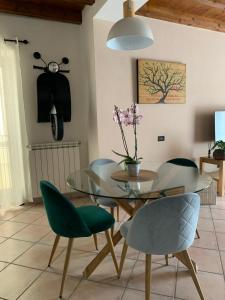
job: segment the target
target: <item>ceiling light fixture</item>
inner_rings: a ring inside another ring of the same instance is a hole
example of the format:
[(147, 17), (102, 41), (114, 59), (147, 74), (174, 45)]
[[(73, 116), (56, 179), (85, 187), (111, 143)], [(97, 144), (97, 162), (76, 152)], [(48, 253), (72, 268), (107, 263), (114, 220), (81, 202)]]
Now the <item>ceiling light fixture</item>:
[(134, 8), (134, 1), (130, 0), (126, 0), (123, 5), (124, 18), (115, 23), (112, 27), (109, 33), (106, 44), (108, 48), (115, 50), (125, 50), (123, 51), (143, 49), (152, 45), (154, 40), (152, 32), (149, 26), (139, 17), (135, 17)]

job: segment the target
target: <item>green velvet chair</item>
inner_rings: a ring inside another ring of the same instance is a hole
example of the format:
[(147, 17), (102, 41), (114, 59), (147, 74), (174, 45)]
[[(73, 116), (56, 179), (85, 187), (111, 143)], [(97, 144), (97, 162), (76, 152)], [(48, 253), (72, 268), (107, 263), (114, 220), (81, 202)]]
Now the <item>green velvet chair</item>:
[(59, 298), (62, 298), (63, 289), (69, 263), (72, 246), (74, 238), (87, 237), (105, 231), (107, 242), (110, 249), (117, 274), (118, 274), (118, 266), (114, 252), (114, 248), (109, 230), (113, 225), (115, 221), (112, 215), (102, 208), (94, 206), (87, 206), (76, 208), (65, 196), (60, 193), (54, 185), (47, 181), (40, 181), (40, 187), (49, 223), (56, 236), (50, 257), (49, 266), (50, 266), (56, 249), (61, 236), (68, 238), (68, 244), (65, 261), (60, 292)]

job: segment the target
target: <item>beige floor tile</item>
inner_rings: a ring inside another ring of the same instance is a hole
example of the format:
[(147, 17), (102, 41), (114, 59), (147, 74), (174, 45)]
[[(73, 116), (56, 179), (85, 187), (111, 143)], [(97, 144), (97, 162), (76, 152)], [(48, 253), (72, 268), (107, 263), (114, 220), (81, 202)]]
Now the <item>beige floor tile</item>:
[[(38, 242), (41, 243), (53, 246), (56, 235), (55, 233), (51, 231), (51, 232), (44, 237)], [(68, 238), (60, 237), (59, 244), (60, 247), (67, 247), (68, 242)]]
[[(50, 255), (52, 248), (53, 247), (46, 245), (36, 244), (28, 250), (13, 263), (25, 266), (39, 269), (43, 269), (43, 270), (47, 268)], [(63, 250), (63, 248), (59, 247), (57, 247), (54, 257), (53, 262), (57, 257)]]
[[(172, 296), (174, 295), (176, 280), (176, 268), (171, 266), (163, 266), (156, 264), (152, 264), (152, 292), (155, 293), (164, 295), (168, 296)], [(128, 288), (131, 288), (140, 290), (144, 291), (145, 289), (145, 262), (141, 261), (137, 261), (128, 283)]]
[(35, 204), (37, 205), (33, 205), (29, 210), (29, 212), (39, 212), (43, 214), (44, 212), (45, 214), (45, 209), (43, 205), (44, 204)]
[(217, 231), (215, 232), (225, 233), (225, 220), (214, 220), (215, 231)]
[[(198, 270), (201, 271), (210, 272), (214, 273), (223, 274), (223, 271), (220, 258), (219, 252), (216, 250), (211, 250), (200, 248), (195, 248), (193, 247), (189, 249), (189, 253), (193, 261), (195, 261), (198, 267)], [(182, 268), (186, 268), (185, 267), (180, 261), (178, 265), (178, 266)]]
[(26, 224), (22, 223), (18, 223), (7, 221), (5, 222), (4, 223), (0, 225), (0, 236), (5, 237), (10, 237), (19, 231), (27, 226)]
[(11, 219), (11, 221), (24, 223), (28, 223), (28, 224), (33, 222), (43, 216), (43, 214), (39, 212), (31, 211), (27, 210), (29, 211), (26, 211), (22, 213)]
[[(126, 256), (127, 258), (136, 260), (137, 259), (139, 255), (139, 251), (138, 251), (131, 247), (128, 247), (127, 255)], [(122, 239), (120, 243), (118, 243), (115, 247), (115, 252), (117, 256), (121, 256), (122, 251), (124, 242), (124, 239)]]
[(216, 236), (214, 232), (200, 231), (199, 230), (200, 235), (200, 239), (195, 239), (194, 242), (193, 246), (196, 247), (211, 249), (218, 249), (216, 238)]
[(32, 224), (41, 225), (49, 226), (49, 223), (47, 218), (45, 215), (43, 216), (32, 223)]
[[(77, 278), (82, 278), (84, 269), (91, 261), (96, 255), (95, 253), (89, 252), (84, 252), (77, 250), (73, 249), (71, 252), (71, 255), (68, 270), (68, 274)], [(60, 255), (56, 259), (52, 264), (51, 268), (48, 268), (49, 271), (59, 273), (61, 274), (63, 270), (66, 252), (64, 249), (64, 252)], [(110, 270), (110, 275), (112, 272), (112, 270)]]
[(225, 209), (225, 201), (223, 197), (223, 199), (218, 197), (217, 196), (217, 201), (216, 205), (212, 205), (211, 208), (224, 209)]
[(26, 251), (32, 244), (33, 243), (28, 242), (10, 239), (7, 240), (1, 244), (0, 245), (0, 261), (11, 262)]
[[(225, 298), (225, 290), (224, 277), (221, 275), (209, 273), (198, 272), (197, 276), (198, 276), (201, 287), (204, 295), (207, 300), (224, 300)], [(198, 300), (200, 299), (192, 279), (190, 275), (189, 271), (179, 271), (178, 274), (177, 286), (176, 291), (176, 297), (187, 300)]]
[(225, 220), (225, 210), (221, 209), (211, 209), (213, 219), (220, 219)]
[[(61, 283), (62, 277), (61, 275), (47, 272), (45, 272), (31, 285), (19, 299), (22, 300), (54, 300), (59, 299), (59, 294)], [(65, 283), (63, 295), (63, 299), (68, 299), (69, 297), (72, 293), (79, 281), (77, 279), (67, 276)]]
[(6, 238), (0, 237), (0, 244), (6, 240)]
[[(118, 279), (117, 275), (112, 259), (111, 254), (104, 259), (91, 276), (90, 279), (94, 281), (110, 284), (114, 285), (123, 286), (125, 287), (133, 269), (135, 262), (135, 260), (126, 259), (124, 265), (122, 273), (120, 279)], [(119, 259), (117, 259), (118, 265), (119, 263)]]
[(221, 250), (225, 251), (225, 234), (221, 233), (217, 233), (216, 235), (217, 237), (219, 248), (219, 250)]
[(0, 263), (0, 271), (2, 271), (8, 264), (9, 263), (1, 262)]
[(40, 271), (24, 267), (13, 265), (8, 265), (4, 270), (0, 272), (0, 297), (11, 300), (17, 299), (17, 297), (21, 295), (24, 290), (39, 276), (40, 272)]
[[(94, 242), (93, 236), (89, 237), (85, 237), (74, 239), (73, 248), (84, 251), (96, 251), (96, 248)], [(103, 248), (106, 244), (107, 242), (104, 234), (97, 234), (98, 248), (99, 250)]]
[[(152, 255), (152, 262), (155, 263), (160, 264), (165, 266), (166, 262), (165, 257), (164, 255)], [(172, 257), (172, 255), (169, 255), (169, 265), (173, 266), (177, 266), (178, 261), (177, 260), (176, 258)], [(147, 256), (143, 253), (140, 253), (138, 259), (139, 260), (145, 261), (145, 256)]]
[[(126, 290), (122, 299), (123, 300), (145, 300), (145, 292), (140, 291), (131, 289), (126, 289)], [(173, 298), (171, 297), (163, 296), (161, 295), (151, 294), (151, 300), (173, 300)]]
[(27, 241), (36, 242), (38, 241), (46, 235), (47, 235), (50, 230), (51, 229), (47, 226), (45, 226), (35, 225), (31, 224), (20, 231), (13, 236), (13, 238)]
[(209, 207), (201, 207), (200, 212), (200, 218), (212, 218), (211, 214), (210, 209)]
[(24, 211), (23, 209), (17, 209), (13, 210), (0, 210), (0, 221), (10, 220), (12, 218), (18, 215)]
[(199, 218), (198, 224), (197, 228), (198, 226), (198, 230), (209, 231), (214, 231), (214, 227), (212, 219), (203, 218)]
[(224, 272), (225, 275), (225, 252), (224, 251), (220, 251), (220, 254), (223, 268)]
[(121, 300), (122, 295), (124, 291), (124, 288), (97, 283), (98, 282), (86, 281), (83, 280), (79, 285), (70, 299), (71, 300), (97, 300), (95, 299), (102, 300), (107, 300), (105, 299), (112, 300)]

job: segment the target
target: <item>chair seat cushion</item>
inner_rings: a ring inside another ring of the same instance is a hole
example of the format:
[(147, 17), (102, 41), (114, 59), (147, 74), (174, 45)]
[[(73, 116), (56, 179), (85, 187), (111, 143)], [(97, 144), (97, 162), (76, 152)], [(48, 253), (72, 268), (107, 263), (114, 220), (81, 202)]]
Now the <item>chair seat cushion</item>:
[(115, 221), (115, 220), (112, 215), (102, 208), (94, 206), (84, 206), (77, 208), (77, 209), (79, 213), (82, 217), (87, 225), (89, 229), (92, 233), (93, 234), (103, 231), (107, 230), (107, 229), (111, 228)]
[(132, 223), (131, 219), (130, 221), (125, 222), (121, 225), (120, 230), (121, 233), (124, 238), (126, 238), (127, 235), (131, 224)]

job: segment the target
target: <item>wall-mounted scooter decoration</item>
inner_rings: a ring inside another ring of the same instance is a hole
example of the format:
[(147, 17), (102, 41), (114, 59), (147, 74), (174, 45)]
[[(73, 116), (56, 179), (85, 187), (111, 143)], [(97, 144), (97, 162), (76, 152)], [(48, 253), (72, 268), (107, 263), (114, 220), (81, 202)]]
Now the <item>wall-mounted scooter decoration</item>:
[(69, 73), (69, 70), (61, 70), (60, 65), (69, 63), (69, 59), (65, 57), (61, 59), (63, 60), (59, 63), (52, 61), (47, 64), (42, 58), (40, 52), (34, 52), (33, 55), (35, 59), (40, 59), (45, 65), (44, 67), (38, 66), (33, 66), (34, 69), (44, 70), (44, 73), (40, 74), (37, 79), (37, 87), (38, 109), (38, 122), (51, 122), (52, 128), (52, 133), (55, 140), (59, 141), (63, 139), (64, 129), (63, 122), (71, 122), (71, 102), (70, 87), (68, 79), (64, 75), (59, 73)]

